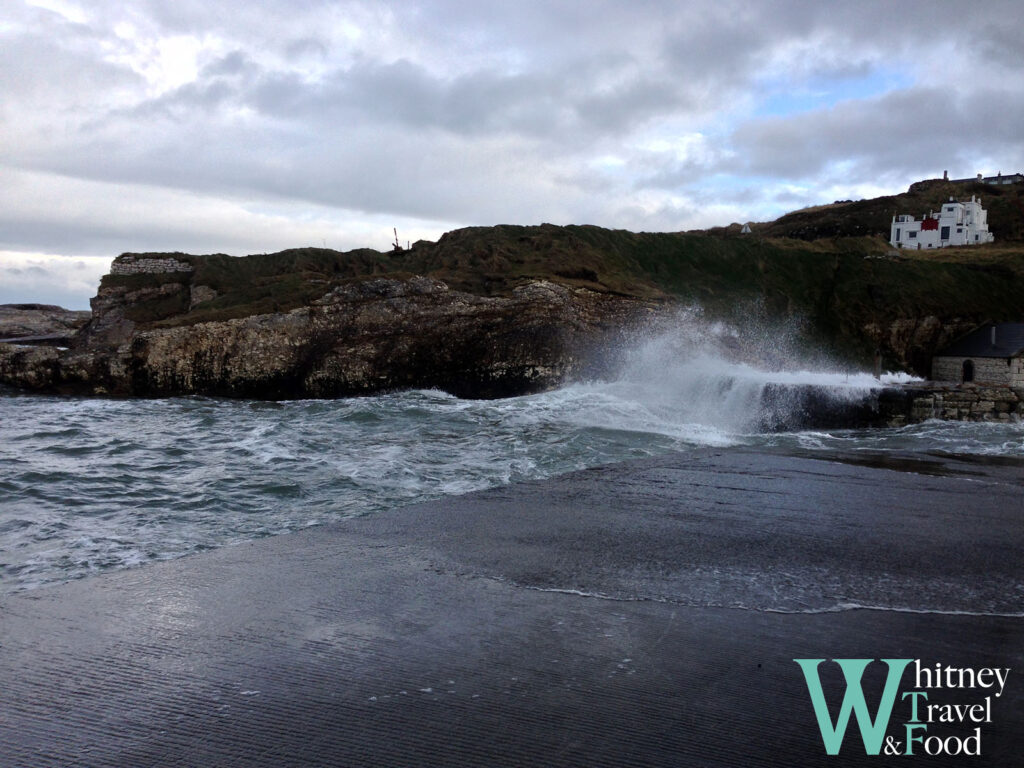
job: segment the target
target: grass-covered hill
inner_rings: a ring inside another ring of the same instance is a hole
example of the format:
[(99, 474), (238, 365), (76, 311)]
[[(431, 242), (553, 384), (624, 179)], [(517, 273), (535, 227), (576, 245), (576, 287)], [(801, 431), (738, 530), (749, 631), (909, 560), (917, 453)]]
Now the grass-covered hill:
[[(995, 234), (996, 243), (1024, 242), (1024, 184), (995, 185), (972, 181), (960, 183), (936, 179), (913, 183), (906, 193), (858, 201), (837, 201), (831, 204), (808, 208), (790, 213), (772, 222), (752, 225), (755, 234), (765, 237), (784, 237), (808, 240), (839, 237), (879, 236), (888, 239), (892, 217), (897, 214), (909, 214), (919, 218), (931, 211), (936, 211), (951, 198), (965, 200), (976, 194), (988, 212), (989, 229)], [(730, 229), (738, 231), (739, 226), (735, 225)]]
[(195, 272), (166, 275), (106, 275), (102, 287), (124, 286), (130, 289), (171, 280), (211, 287), (219, 295), (189, 312), (183, 294), (174, 294), (175, 306), (150, 302), (132, 307), (129, 319), (159, 326), (179, 325), (287, 310), (309, 303), (338, 283), (375, 276), (427, 275), (445, 281), (451, 288), (485, 296), (509, 295), (516, 286), (530, 279), (546, 279), (575, 287), (654, 300), (685, 299), (723, 310), (741, 299), (759, 298), (782, 311), (819, 305), (835, 280), (836, 270), (873, 273), (891, 268), (864, 258), (885, 252), (881, 244), (866, 238), (823, 243), (672, 233), (638, 233), (587, 226), (506, 226), (465, 228), (445, 234), (438, 242), (419, 241), (400, 253), (363, 250), (340, 252), (328, 249), (304, 248), (238, 258), (225, 255), (137, 254), (152, 257), (172, 255), (193, 265)]
[[(140, 288), (171, 280), (214, 289), (216, 297), (189, 309), (190, 291), (164, 291), (161, 298), (129, 304), (126, 315), (142, 328), (178, 326), (289, 310), (312, 302), (340, 283), (376, 276), (427, 275), (444, 281), (453, 289), (488, 296), (502, 296), (529, 279), (544, 279), (595, 291), (654, 300), (697, 302), (714, 314), (730, 318), (754, 301), (769, 314), (803, 320), (813, 341), (864, 363), (897, 325), (912, 328), (931, 317), (956, 325), (1024, 319), (1024, 185), (953, 184), (940, 181), (915, 183), (906, 194), (855, 202), (842, 202), (792, 213), (742, 236), (734, 226), (701, 233), (639, 233), (588, 226), (506, 226), (463, 228), (446, 234), (437, 242), (419, 241), (406, 250), (389, 252), (303, 248), (239, 258), (220, 254), (201, 256), (173, 254), (194, 266), (194, 272), (169, 275), (106, 275), (102, 287)], [(893, 211), (922, 215), (951, 196), (961, 197), (981, 195), (997, 240), (989, 245), (928, 251), (893, 251), (886, 241)], [(933, 348), (907, 349), (914, 341), (892, 341), (898, 359), (924, 373)]]

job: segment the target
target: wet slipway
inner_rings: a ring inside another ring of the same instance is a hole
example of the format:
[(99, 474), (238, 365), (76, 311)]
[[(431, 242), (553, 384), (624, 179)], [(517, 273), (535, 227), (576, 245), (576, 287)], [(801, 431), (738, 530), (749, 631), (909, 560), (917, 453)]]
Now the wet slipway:
[[(981, 724), (982, 755), (970, 765), (1012, 765), (1024, 750), (1024, 473), (1019, 461), (837, 453), (827, 460), (736, 447), (676, 453), (483, 491), (5, 596), (0, 601), (0, 764), (7, 766), (706, 766), (883, 765), (898, 758), (868, 757), (852, 721), (840, 756), (827, 759), (797, 658), (911, 658), (931, 666), (1011, 669), (1001, 697), (986, 689), (930, 691), (931, 703), (973, 704), (990, 696), (991, 722)], [(843, 686), (838, 667), (826, 661), (820, 674), (835, 715)], [(867, 668), (864, 690), (873, 713), (885, 675), (878, 661)], [(899, 765), (962, 765), (965, 757), (898, 757)], [(910, 703), (897, 701), (888, 732), (901, 741)], [(928, 733), (966, 736), (976, 725), (933, 724)]]

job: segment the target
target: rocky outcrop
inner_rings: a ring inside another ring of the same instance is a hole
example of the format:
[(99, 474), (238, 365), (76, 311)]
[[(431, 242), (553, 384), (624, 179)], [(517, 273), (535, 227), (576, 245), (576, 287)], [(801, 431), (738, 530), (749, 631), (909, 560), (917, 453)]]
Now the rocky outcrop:
[(163, 307), (164, 311), (158, 314), (171, 316), (185, 311), (191, 305), (191, 293), (187, 284), (179, 281), (158, 281), (133, 287), (121, 284), (101, 285), (96, 297), (89, 300), (92, 308), (91, 318), (77, 337), (75, 345), (78, 350), (99, 349), (111, 349), (128, 341), (136, 330), (138, 313), (132, 311), (144, 308)]
[(549, 389), (569, 378), (599, 372), (614, 352), (616, 337), (631, 324), (640, 322), (657, 310), (655, 304), (539, 280), (522, 283), (510, 296), (488, 297), (450, 290), (442, 281), (419, 276), (406, 279), (370, 278), (336, 286), (312, 304), (286, 312), (140, 331), (130, 318), (133, 302), (181, 297), (188, 307), (188, 286), (174, 282), (144, 289), (144, 294), (121, 287), (108, 291), (93, 302), (94, 314), (83, 343), (65, 353), (0, 345), (0, 381), (23, 388), (53, 392), (157, 396), (195, 394), (264, 398), (338, 397), (405, 388), (438, 388), (463, 397), (498, 397)]
[(91, 316), (90, 312), (68, 310), (58, 306), (31, 303), (0, 305), (0, 341), (18, 340), (22, 343), (35, 343), (68, 344), (73, 336), (88, 322)]
[(924, 377), (930, 376), (932, 358), (955, 340), (975, 329), (979, 323), (975, 320), (956, 317), (943, 319), (932, 314), (921, 317), (898, 318), (885, 323), (870, 323), (863, 326), (862, 331), (865, 337), (871, 340), (880, 351), (888, 368), (900, 368), (912, 371)]

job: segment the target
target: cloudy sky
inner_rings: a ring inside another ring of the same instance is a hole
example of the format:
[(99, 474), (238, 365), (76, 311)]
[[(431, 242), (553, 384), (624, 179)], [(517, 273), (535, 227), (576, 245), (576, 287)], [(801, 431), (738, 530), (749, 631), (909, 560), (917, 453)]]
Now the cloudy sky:
[(587, 223), (634, 230), (675, 231), (774, 217), (805, 205), (897, 192), (921, 177), (1024, 171), (1024, 2), (788, 2), (645, 0), (404, 0), (396, 2), (361, 0), (1, 0), (0, 5), (0, 302), (45, 301), (83, 309), (114, 255), (131, 249), (248, 254), (306, 245), (387, 249), (395, 226), (402, 240), (432, 239), (460, 225)]

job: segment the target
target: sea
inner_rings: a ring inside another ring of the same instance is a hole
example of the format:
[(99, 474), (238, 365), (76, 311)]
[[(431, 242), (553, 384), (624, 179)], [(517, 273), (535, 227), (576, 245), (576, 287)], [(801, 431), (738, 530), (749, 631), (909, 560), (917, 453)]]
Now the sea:
[(800, 352), (778, 328), (752, 335), (747, 329), (703, 320), (690, 314), (673, 325), (629, 340), (620, 368), (602, 380), (569, 383), (550, 392), (498, 400), (463, 400), (440, 391), (422, 390), (331, 400), (258, 401), (199, 397), (132, 399), (38, 396), (8, 391), (0, 395), (0, 594), (21, 591), (322, 525), (356, 516), (382, 514), (406, 505), (627, 460), (714, 447), (748, 446), (763, 450), (819, 456), (860, 451), (895, 455), (970, 454), (981, 457), (1024, 457), (1024, 424), (931, 421), (907, 427), (760, 433), (763, 388), (773, 384), (813, 384), (837, 399), (864, 398), (881, 385), (908, 382), (906, 374), (886, 374), (880, 382), (869, 373), (843, 369), (823, 356)]

